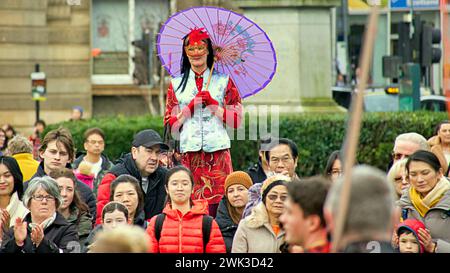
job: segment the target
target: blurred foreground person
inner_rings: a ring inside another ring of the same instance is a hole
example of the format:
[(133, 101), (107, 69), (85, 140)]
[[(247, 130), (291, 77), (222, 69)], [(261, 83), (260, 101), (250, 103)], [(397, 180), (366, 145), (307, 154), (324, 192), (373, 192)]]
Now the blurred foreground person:
[(280, 220), (286, 233), (286, 240), (288, 244), (301, 246), (305, 252), (314, 253), (326, 253), (330, 252), (330, 243), (327, 237), (327, 232), (325, 220), (323, 214), (323, 208), (329, 188), (331, 183), (323, 177), (318, 176), (299, 181), (294, 181), (288, 184), (289, 197), (286, 202), (286, 209), (280, 218)]
[(122, 225), (110, 230), (104, 230), (99, 232), (96, 237), (95, 242), (90, 248), (89, 253), (147, 253), (149, 244), (149, 237), (144, 230), (136, 226), (130, 225)]
[[(395, 191), (393, 185), (387, 181), (386, 176), (383, 172), (373, 167), (363, 165), (352, 168), (351, 178), (351, 189), (348, 204), (348, 209), (340, 244), (337, 248), (338, 252), (355, 253), (392, 253), (391, 238), (395, 225), (400, 217), (400, 213), (395, 206)], [(324, 209), (324, 214), (329, 231), (333, 234), (335, 224), (338, 210), (341, 206), (340, 199), (344, 180), (342, 176), (332, 185), (328, 194)]]

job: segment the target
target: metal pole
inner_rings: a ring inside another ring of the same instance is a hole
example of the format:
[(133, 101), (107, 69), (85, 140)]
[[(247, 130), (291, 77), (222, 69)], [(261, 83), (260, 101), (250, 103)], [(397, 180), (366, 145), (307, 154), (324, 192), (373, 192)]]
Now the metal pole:
[(344, 40), (345, 48), (347, 63), (347, 75), (348, 73), (346, 80), (347, 83), (351, 83), (352, 76), (351, 61), (349, 57), (348, 35), (349, 31), (348, 30), (348, 0), (342, 0), (342, 6), (341, 4), (342, 10), (342, 19)]
[[(38, 100), (35, 101), (36, 109), (36, 123), (40, 118), (40, 101)], [(35, 64), (35, 72), (40, 72), (40, 66), (39, 64)]]
[(387, 50), (386, 52), (389, 57), (391, 54), (391, 18), (391, 1), (389, 0), (387, 5), (388, 10), (387, 11)]
[[(387, 40), (386, 55), (389, 56), (391, 55), (391, 15), (391, 0), (388, 0), (387, 7)], [(385, 78), (385, 83), (390, 84), (391, 84), (392, 80), (392, 79), (387, 78), (386, 80)]]

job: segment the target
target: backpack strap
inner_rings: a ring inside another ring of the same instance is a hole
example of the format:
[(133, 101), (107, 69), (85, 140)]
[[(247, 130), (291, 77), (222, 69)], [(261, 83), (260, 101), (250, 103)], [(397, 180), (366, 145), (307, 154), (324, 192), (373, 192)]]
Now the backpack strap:
[(203, 215), (202, 224), (203, 243), (203, 250), (205, 254), (206, 252), (206, 247), (209, 242), (212, 225), (213, 217), (205, 214)]
[(403, 210), (402, 208), (402, 219), (404, 220), (408, 219), (408, 209), (404, 208)]
[(166, 215), (163, 212), (156, 217), (155, 224), (155, 232), (154, 230), (156, 241), (157, 239), (158, 243), (161, 235), (161, 232), (164, 220)]

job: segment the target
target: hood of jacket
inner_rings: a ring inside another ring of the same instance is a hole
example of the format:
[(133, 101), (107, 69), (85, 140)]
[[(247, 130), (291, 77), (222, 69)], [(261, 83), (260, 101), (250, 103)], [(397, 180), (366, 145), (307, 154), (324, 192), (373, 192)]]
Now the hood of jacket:
[(415, 219), (406, 219), (399, 225), (396, 232), (398, 236), (400, 232), (403, 228), (404, 229), (411, 231), (415, 237), (420, 246), (420, 253), (424, 253), (424, 245), (420, 242), (418, 234), (419, 234), (419, 229), (426, 229), (426, 228), (423, 222), (420, 221)]
[[(193, 200), (193, 205), (189, 212), (182, 216), (183, 219), (190, 219), (196, 216), (201, 215), (208, 214), (208, 202), (205, 200)], [(178, 210), (174, 209), (172, 209), (170, 204), (167, 204), (163, 211), (164, 215), (165, 213), (167, 217), (178, 220), (179, 218), (179, 214)]]
[[(118, 161), (119, 163), (114, 166), (109, 172), (113, 173), (116, 177), (123, 174), (128, 174), (134, 177), (141, 183), (142, 179), (141, 173), (140, 173), (134, 160), (130, 152), (122, 157)], [(147, 192), (151, 191), (162, 183), (164, 183), (165, 173), (168, 171), (163, 167), (159, 166), (153, 173), (148, 176), (149, 185), (148, 186)]]
[(267, 210), (263, 202), (259, 202), (252, 210), (251, 214), (245, 218), (246, 222), (245, 220), (246, 225), (250, 228), (258, 228), (265, 225), (265, 224), (269, 224), (270, 226), (269, 219), (269, 218)]
[(129, 153), (118, 159), (118, 163), (111, 168), (110, 172), (114, 174), (116, 177), (123, 174), (127, 174), (131, 175), (141, 181), (142, 179), (141, 175), (133, 158), (132, 157), (131, 153)]
[(224, 195), (218, 206), (216, 219), (215, 219), (217, 223), (222, 230), (233, 228), (237, 228), (237, 226), (233, 221), (230, 216), (229, 212), (227, 208), (226, 202), (228, 202), (225, 195)]

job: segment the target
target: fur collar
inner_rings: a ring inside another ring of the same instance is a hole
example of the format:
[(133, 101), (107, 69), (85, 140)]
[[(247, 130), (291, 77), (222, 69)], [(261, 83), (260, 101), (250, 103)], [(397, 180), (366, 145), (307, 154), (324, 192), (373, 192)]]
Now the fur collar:
[(270, 225), (269, 221), (269, 217), (267, 211), (267, 210), (263, 202), (259, 202), (252, 210), (251, 214), (247, 217), (245, 218), (245, 222), (248, 227), (251, 228), (258, 228), (265, 225), (266, 223)]

